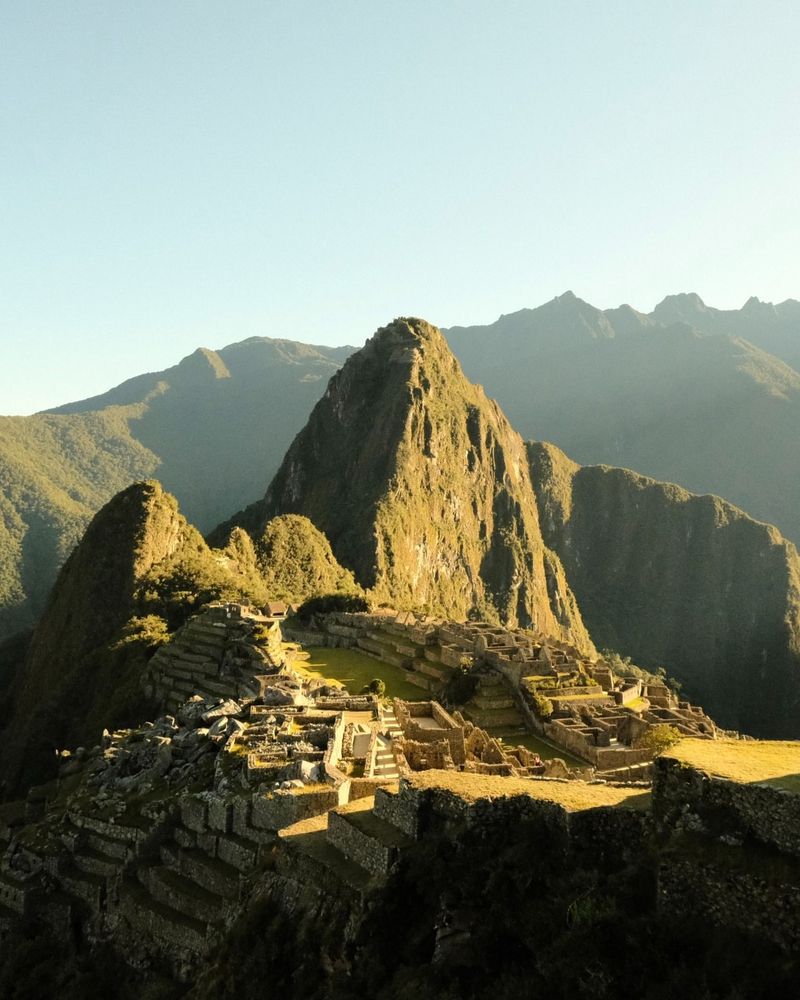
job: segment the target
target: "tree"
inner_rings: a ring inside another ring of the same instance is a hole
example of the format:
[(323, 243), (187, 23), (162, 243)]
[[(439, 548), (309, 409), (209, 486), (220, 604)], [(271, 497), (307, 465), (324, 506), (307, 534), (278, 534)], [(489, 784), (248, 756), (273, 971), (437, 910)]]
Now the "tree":
[(634, 744), (637, 749), (643, 749), (651, 751), (654, 756), (658, 756), (680, 740), (683, 736), (676, 727), (666, 724), (660, 724), (651, 727), (639, 736)]

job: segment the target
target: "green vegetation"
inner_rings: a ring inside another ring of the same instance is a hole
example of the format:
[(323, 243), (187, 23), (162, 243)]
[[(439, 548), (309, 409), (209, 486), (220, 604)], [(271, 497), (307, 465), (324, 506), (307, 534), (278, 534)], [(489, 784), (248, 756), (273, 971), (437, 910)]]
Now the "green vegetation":
[(295, 664), (295, 668), (321, 680), (327, 679), (347, 688), (353, 694), (359, 693), (377, 677), (385, 683), (385, 697), (418, 700), (425, 697), (425, 691), (405, 680), (405, 674), (401, 668), (377, 660), (353, 649), (318, 647), (313, 647), (306, 650), (310, 655), (308, 662)]
[(258, 542), (258, 561), (268, 595), (271, 599), (301, 602), (318, 595), (337, 593), (357, 594), (359, 590), (351, 572), (342, 568), (334, 557), (327, 539), (308, 518), (293, 514), (276, 517), (270, 520)]
[(342, 593), (335, 593), (316, 596), (308, 599), (301, 605), (296, 614), (297, 620), (305, 624), (309, 623), (315, 614), (322, 615), (337, 612), (366, 612), (370, 610), (370, 605), (365, 597), (356, 594)]
[(552, 716), (554, 709), (553, 702), (547, 697), (537, 690), (532, 690), (531, 696), (536, 714), (542, 719), (547, 720)]
[(638, 749), (645, 749), (657, 756), (663, 753), (682, 739), (682, 734), (676, 727), (665, 724), (661, 724), (652, 727), (647, 730), (636, 740), (634, 745)]
[(725, 497), (756, 518), (775, 524), (794, 542), (800, 542), (800, 310), (790, 302), (780, 325), (775, 307), (762, 303), (760, 309), (720, 312), (678, 295), (647, 317), (627, 307), (601, 311), (569, 293), (537, 308), (509, 314), (489, 326), (451, 329), (445, 333), (468, 378), (484, 386), (523, 437), (552, 442), (581, 464), (623, 466), (700, 493), (712, 492)]
[(642, 680), (646, 683), (657, 683), (664, 684), (671, 689), (677, 697), (684, 685), (674, 678), (667, 676), (666, 667), (657, 667), (652, 670), (647, 670), (633, 663), (630, 656), (624, 656), (613, 650), (605, 649), (600, 653), (615, 675), (624, 678)]
[(377, 694), (380, 698), (386, 693), (386, 685), (383, 679), (375, 676), (362, 690), (362, 693)]
[(450, 673), (442, 693), (442, 698), (447, 706), (462, 706), (472, 698), (477, 690), (478, 680), (474, 672), (467, 666), (461, 666), (456, 668)]
[(339, 563), (349, 567), (375, 603), (461, 618), (471, 614), (522, 625), (538, 624), (554, 634), (570, 633), (578, 644), (590, 645), (558, 557), (544, 549), (522, 441), (480, 388), (467, 382), (439, 330), (419, 318), (400, 318), (378, 331), (362, 350), (350, 357), (291, 446), (263, 501), (237, 514), (219, 533), (238, 523), (257, 537), (271, 517), (288, 512), (304, 514), (325, 534)]
[(729, 779), (745, 783), (763, 782), (800, 794), (800, 742), (784, 741), (760, 741), (719, 739), (711, 741), (688, 738), (684, 738), (669, 748), (665, 755), (689, 766)]
[(97, 739), (103, 728), (136, 721), (156, 708), (145, 701), (140, 682), (146, 665), (157, 648), (203, 603), (216, 599), (263, 600), (263, 585), (256, 574), (242, 573), (229, 556), (209, 549), (197, 531), (180, 514), (177, 503), (155, 480), (135, 484), (115, 496), (93, 519), (83, 539), (60, 572), (48, 606), (31, 641), (27, 660), (17, 665), (0, 754), (7, 791), (49, 779), (54, 771), (57, 749)]
[(41, 613), (58, 571), (97, 511), (117, 493), (135, 481), (156, 474), (167, 489), (177, 494), (189, 518), (205, 531), (256, 496), (271, 477), (285, 451), (349, 349), (316, 348), (287, 341), (253, 338), (218, 352), (200, 350), (169, 370), (135, 378), (102, 396), (29, 417), (0, 417), (0, 639), (33, 624)]

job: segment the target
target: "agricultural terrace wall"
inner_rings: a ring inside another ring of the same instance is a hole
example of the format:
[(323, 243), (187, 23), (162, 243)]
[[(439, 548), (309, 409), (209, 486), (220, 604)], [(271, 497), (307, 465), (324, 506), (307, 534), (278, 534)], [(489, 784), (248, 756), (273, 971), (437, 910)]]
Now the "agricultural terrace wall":
[(661, 825), (671, 825), (681, 816), (683, 823), (714, 833), (722, 829), (727, 835), (742, 839), (751, 838), (795, 857), (800, 857), (800, 795), (762, 783), (742, 783), (711, 775), (701, 770), (686, 766), (677, 760), (663, 756), (655, 760), (653, 792), (653, 813)]

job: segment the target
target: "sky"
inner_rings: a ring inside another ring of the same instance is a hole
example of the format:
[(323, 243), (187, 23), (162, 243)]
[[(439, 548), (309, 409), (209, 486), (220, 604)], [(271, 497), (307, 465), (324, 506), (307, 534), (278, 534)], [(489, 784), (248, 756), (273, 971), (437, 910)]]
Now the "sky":
[(751, 294), (770, 302), (800, 296), (800, 5), (796, 1), (530, 0), (338, 0), (279, 2), (147, 0), (0, 0), (0, 414), (22, 414), (98, 393), (137, 373), (165, 368), (200, 346), (215, 348), (252, 336), (286, 337), (313, 343), (358, 345), (396, 315), (419, 315), (443, 327), (491, 322), (501, 314), (538, 305), (569, 289), (602, 309), (625, 302), (648, 312), (665, 294), (696, 290), (709, 305), (738, 309)]

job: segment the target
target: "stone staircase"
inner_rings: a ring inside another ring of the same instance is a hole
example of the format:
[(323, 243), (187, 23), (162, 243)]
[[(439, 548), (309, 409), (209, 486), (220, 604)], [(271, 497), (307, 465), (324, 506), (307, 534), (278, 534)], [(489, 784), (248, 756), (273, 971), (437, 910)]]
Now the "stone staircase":
[(461, 709), (462, 715), (477, 726), (490, 732), (495, 728), (524, 727), (524, 721), (505, 679), (498, 673), (490, 672), (477, 674), (477, 688), (472, 698)]
[(399, 778), (399, 773), (396, 762), (391, 750), (391, 740), (402, 735), (402, 731), (399, 725), (393, 708), (383, 709), (383, 732), (379, 739), (374, 772), (375, 777), (394, 780)]
[(393, 803), (397, 792), (391, 788), (377, 789), (375, 796), (362, 798), (331, 810), (327, 813), (295, 824), (280, 831), (279, 838), (292, 857), (285, 865), (286, 874), (296, 871), (296, 859), (299, 854), (311, 865), (315, 879), (321, 871), (358, 892), (363, 892), (373, 879), (387, 876), (399, 858), (402, 850), (411, 843), (412, 837), (396, 824)]

